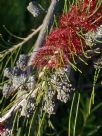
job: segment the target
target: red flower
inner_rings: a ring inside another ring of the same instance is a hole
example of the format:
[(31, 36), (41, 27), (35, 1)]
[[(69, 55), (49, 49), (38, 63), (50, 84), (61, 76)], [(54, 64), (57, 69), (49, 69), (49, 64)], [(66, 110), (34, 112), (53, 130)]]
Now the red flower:
[(82, 33), (85, 33), (91, 30), (94, 30), (101, 24), (102, 20), (102, 3), (99, 4), (101, 5), (97, 5), (97, 0), (86, 0), (82, 1), (79, 1), (78, 7), (77, 5), (73, 5), (70, 11), (67, 13), (61, 16), (59, 25), (60, 24), (59, 28), (55, 28), (49, 35), (46, 40), (43, 48), (41, 48), (37, 54), (35, 59), (32, 63), (36, 66), (43, 66), (48, 65), (46, 66), (54, 68), (57, 66), (62, 66), (66, 64), (66, 61), (68, 64), (68, 60), (74, 55), (77, 55), (82, 54), (84, 48), (85, 50), (86, 48), (85, 41), (83, 40)]
[(99, 5), (99, 7), (96, 7), (97, 3), (97, 0), (84, 0), (84, 2), (80, 2), (79, 5), (80, 6), (73, 5), (71, 10), (70, 12), (63, 15), (62, 16), (60, 19), (60, 26), (63, 27), (70, 27), (77, 31), (78, 31), (83, 28), (86, 32), (90, 30), (96, 29), (97, 25), (98, 27), (102, 21), (102, 4)]
[(32, 63), (33, 65), (39, 67), (43, 67), (47, 65), (49, 68), (53, 68), (60, 67), (66, 63), (67, 61), (68, 63), (68, 59), (67, 56), (65, 56), (62, 52), (62, 50), (52, 46), (53, 47), (45, 46), (41, 48), (37, 54), (36, 57)]
[(59, 49), (63, 50), (64, 54), (66, 54), (66, 56), (70, 57), (70, 54), (73, 52), (78, 54), (82, 52), (81, 41), (82, 39), (77, 35), (76, 30), (75, 32), (72, 28), (68, 27), (70, 28), (66, 27), (68, 28), (56, 28), (48, 37), (45, 43), (45, 46), (52, 47), (50, 46), (55, 47)]

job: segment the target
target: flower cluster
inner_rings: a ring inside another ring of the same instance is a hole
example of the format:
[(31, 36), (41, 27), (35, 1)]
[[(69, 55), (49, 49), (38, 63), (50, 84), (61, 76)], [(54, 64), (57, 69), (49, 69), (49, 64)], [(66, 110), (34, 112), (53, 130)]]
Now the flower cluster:
[[(21, 54), (19, 57), (19, 58), (16, 63), (16, 66), (13, 68), (6, 68), (4, 71), (4, 77), (8, 78), (9, 80), (9, 82), (4, 84), (3, 89), (3, 96), (6, 97), (7, 97), (14, 94), (16, 91), (17, 93), (17, 98), (22, 97), (22, 99), (25, 98), (25, 97), (28, 93), (33, 91), (35, 86), (35, 76), (32, 74), (33, 72), (32, 66), (29, 66), (27, 65), (29, 60), (30, 55), (25, 54)], [(21, 106), (21, 116), (29, 116), (32, 112), (33, 114), (34, 108), (35, 110), (35, 105), (33, 104), (36, 104), (32, 101), (35, 99), (30, 97), (29, 99), (25, 99), (24, 103)]]
[(46, 40), (43, 47), (39, 50), (36, 56), (36, 58), (32, 63), (33, 65), (38, 66), (38, 67), (48, 65), (46, 66), (54, 68), (57, 66), (61, 67), (62, 66), (66, 64), (72, 57), (72, 56), (82, 54), (84, 48), (84, 50), (85, 50), (87, 46), (86, 46), (84, 34), (88, 32), (96, 29), (100, 24), (102, 20), (102, 15), (101, 17), (102, 11), (102, 4), (98, 2), (98, 0), (86, 0), (82, 1), (79, 1), (78, 4), (73, 4), (69, 12), (64, 14), (60, 17), (59, 23), (59, 27), (55, 28), (49, 35)]
[(17, 62), (15, 67), (13, 68), (6, 68), (4, 71), (4, 76), (8, 78), (9, 80), (9, 82), (4, 84), (3, 91), (3, 96), (5, 97), (10, 95), (16, 91), (19, 90), (21, 90), (22, 93), (22, 89), (23, 90), (27, 92), (28, 90), (28, 92), (32, 90), (33, 90), (35, 82), (35, 80), (34, 76), (31, 75), (32, 70), (29, 66), (29, 69), (27, 65), (29, 59), (29, 55), (22, 54), (22, 56), (21, 54)]
[(8, 124), (9, 123), (4, 123), (0, 124), (0, 136), (10, 136), (11, 125), (10, 127)]
[(65, 103), (67, 103), (68, 100), (70, 100), (71, 95), (75, 90), (75, 89), (70, 81), (67, 79), (69, 76), (70, 67), (67, 66), (67, 67), (62, 68), (61, 70), (57, 72), (56, 70), (56, 72), (53, 76), (52, 74), (51, 83), (56, 86), (57, 95), (57, 99)]
[(2, 135), (5, 131), (6, 129), (4, 124), (0, 124), (0, 135)]
[(74, 83), (70, 81), (70, 72), (68, 72), (72, 69), (71, 68), (70, 66), (66, 66), (66, 67), (60, 69), (52, 74), (52, 75), (49, 82), (48, 83), (48, 89), (43, 96), (43, 107), (42, 107), (44, 111), (45, 111), (49, 114), (55, 114), (61, 102), (63, 103), (67, 103), (71, 98), (72, 95), (75, 90)]
[[(97, 48), (101, 48), (102, 40), (102, 25), (101, 25), (95, 30), (97, 31), (92, 31), (85, 34), (85, 38), (86, 40), (85, 39), (86, 44), (92, 47)], [(97, 45), (97, 46), (96, 47), (96, 45)]]
[[(45, 71), (41, 71), (39, 74), (39, 82), (41, 79), (41, 82), (37, 84), (37, 83), (35, 80), (35, 75), (33, 75), (33, 69), (29, 66), (27, 65), (29, 60), (29, 55), (21, 54), (18, 59), (14, 68), (6, 68), (4, 71), (4, 76), (9, 79), (9, 82), (4, 84), (3, 89), (3, 96), (6, 97), (7, 97), (15, 93), (16, 90), (17, 94), (17, 98), (24, 98), (30, 93), (29, 97), (24, 100), (20, 107), (21, 115), (22, 116), (30, 117), (34, 112), (36, 108), (36, 101), (39, 94), (42, 94), (42, 89), (43, 91), (43, 93), (41, 101), (38, 103), (40, 103), (40, 107), (49, 114), (55, 114), (60, 102), (67, 103), (69, 100), (75, 89), (72, 85), (72, 83), (66, 78), (69, 78), (70, 72), (71, 67), (68, 65), (63, 68), (62, 68), (57, 71), (53, 71), (52, 74), (53, 75), (48, 76), (47, 85), (46, 89), (43, 89), (42, 85), (44, 81), (45, 82), (43, 78), (46, 76), (45, 73), (47, 74), (46, 69), (45, 67)], [(46, 52), (46, 54), (48, 53), (50, 57), (50, 54), (54, 52), (49, 48), (49, 52)], [(35, 87), (39, 88), (37, 93)], [(44, 75), (40, 74), (44, 72)], [(46, 49), (46, 47), (42, 49)], [(42, 55), (43, 57), (43, 54)]]
[(94, 68), (97, 69), (102, 69), (102, 54), (99, 58), (94, 61)]
[(45, 111), (49, 114), (55, 114), (58, 107), (58, 102), (56, 98), (56, 91), (52, 90), (52, 89), (50, 86), (49, 89), (48, 89), (43, 97), (43, 103), (42, 107), (44, 111)]

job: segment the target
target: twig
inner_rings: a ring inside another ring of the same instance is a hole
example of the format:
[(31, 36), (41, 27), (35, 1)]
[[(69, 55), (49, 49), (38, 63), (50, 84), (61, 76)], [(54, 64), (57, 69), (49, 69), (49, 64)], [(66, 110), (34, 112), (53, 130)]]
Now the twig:
[(42, 28), (40, 32), (36, 42), (34, 46), (34, 52), (32, 54), (28, 65), (31, 65), (32, 63), (32, 59), (33, 61), (36, 55), (36, 52), (35, 51), (39, 49), (42, 45), (44, 41), (46, 34), (47, 30), (54, 15), (54, 13), (56, 6), (58, 2), (58, 0), (52, 0), (50, 6), (48, 10), (48, 12), (44, 19)]
[(34, 31), (25, 38), (24, 39), (23, 41), (18, 44), (15, 45), (9, 49), (5, 50), (0, 53), (0, 59), (5, 56), (12, 52), (18, 48), (19, 48), (27, 42), (35, 35), (39, 32), (42, 27), (42, 25), (40, 26)]

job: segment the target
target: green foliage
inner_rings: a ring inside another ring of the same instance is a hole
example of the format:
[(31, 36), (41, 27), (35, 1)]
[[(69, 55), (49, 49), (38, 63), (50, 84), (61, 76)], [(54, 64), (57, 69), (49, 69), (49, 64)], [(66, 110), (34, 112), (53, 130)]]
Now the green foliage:
[(18, 33), (25, 30), (25, 21), (24, 23), (25, 14), (24, 14), (25, 12), (26, 0), (21, 0), (23, 1), (17, 0), (19, 1), (14, 0), (10, 0), (7, 2), (6, 0), (6, 2), (3, 0), (1, 0), (0, 3), (0, 11), (1, 9), (0, 15), (0, 19), (1, 17), (0, 22), (0, 26), (4, 25), (8, 28), (9, 28), (10, 31), (14, 32), (18, 32)]

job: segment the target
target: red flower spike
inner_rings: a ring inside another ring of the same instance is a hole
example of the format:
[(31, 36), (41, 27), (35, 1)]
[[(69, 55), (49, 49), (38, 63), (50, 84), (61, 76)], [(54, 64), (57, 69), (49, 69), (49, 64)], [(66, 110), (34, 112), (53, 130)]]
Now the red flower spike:
[[(58, 67), (64, 65), (65, 65), (65, 64), (70, 57), (71, 59), (72, 52), (78, 54), (82, 53), (81, 41), (80, 38), (73, 29), (69, 28), (61, 29), (63, 28), (56, 28), (48, 37), (44, 45), (45, 45), (44, 47), (39, 50), (37, 54), (34, 62), (32, 62), (33, 65), (41, 67), (47, 65), (49, 67), (56, 67), (56, 66)], [(58, 60), (62, 57), (63, 64)], [(56, 50), (58, 53), (58, 55), (55, 55)], [(59, 52), (63, 52), (60, 56)]]
[(55, 49), (50, 47), (42, 47), (38, 52), (36, 56), (34, 61), (31, 63), (36, 66), (37, 66), (41, 67), (39, 66), (43, 66), (47, 65), (47, 64), (50, 59), (52, 55), (53, 57)]
[(45, 43), (45, 46), (50, 46), (48, 47), (54, 46), (52, 47), (60, 48), (69, 58), (69, 54), (72, 52), (76, 52), (78, 55), (81, 51), (82, 53), (82, 49), (80, 45), (81, 45), (80, 38), (73, 29), (69, 28), (56, 28), (48, 37)]

